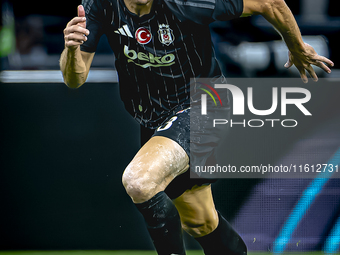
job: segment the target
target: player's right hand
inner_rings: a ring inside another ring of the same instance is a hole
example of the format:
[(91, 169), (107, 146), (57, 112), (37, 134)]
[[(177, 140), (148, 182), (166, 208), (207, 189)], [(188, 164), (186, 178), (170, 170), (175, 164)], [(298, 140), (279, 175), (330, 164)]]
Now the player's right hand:
[(86, 29), (86, 21), (84, 8), (81, 4), (78, 7), (78, 16), (73, 18), (67, 25), (65, 29), (64, 28), (64, 33), (65, 47), (69, 48), (70, 49), (75, 49), (77, 48), (86, 41), (89, 34), (90, 33), (88, 29)]

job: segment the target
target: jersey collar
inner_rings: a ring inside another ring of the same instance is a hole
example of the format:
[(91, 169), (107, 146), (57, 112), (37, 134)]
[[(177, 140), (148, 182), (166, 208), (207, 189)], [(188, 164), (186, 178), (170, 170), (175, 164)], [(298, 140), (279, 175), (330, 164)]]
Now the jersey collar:
[(155, 14), (155, 9), (158, 4), (159, 4), (159, 0), (154, 0), (149, 14), (146, 14), (140, 17), (134, 13), (130, 12), (128, 8), (126, 6), (124, 0), (119, 0), (120, 5), (124, 8), (126, 12), (135, 22), (139, 23), (143, 23), (154, 18)]

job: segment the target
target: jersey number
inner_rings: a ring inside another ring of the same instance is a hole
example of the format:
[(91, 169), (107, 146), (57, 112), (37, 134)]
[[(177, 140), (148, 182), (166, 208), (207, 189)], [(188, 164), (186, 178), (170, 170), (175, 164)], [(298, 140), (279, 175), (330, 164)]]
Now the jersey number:
[(159, 127), (158, 127), (157, 131), (163, 131), (168, 129), (172, 126), (173, 122), (177, 120), (178, 117), (177, 116), (173, 116), (170, 120), (163, 125), (162, 125)]

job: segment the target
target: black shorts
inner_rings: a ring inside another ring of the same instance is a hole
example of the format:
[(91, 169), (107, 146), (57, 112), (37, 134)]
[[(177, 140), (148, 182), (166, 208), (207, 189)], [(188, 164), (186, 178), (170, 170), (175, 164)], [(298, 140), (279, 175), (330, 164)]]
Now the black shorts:
[[(194, 127), (190, 129), (190, 113), (194, 110), (191, 108), (187, 108), (187, 109), (175, 111), (172, 115), (168, 117), (166, 121), (155, 130), (149, 129), (141, 126), (141, 141), (142, 145), (148, 141), (153, 136), (161, 136), (169, 138), (178, 143), (186, 152), (190, 160), (190, 165), (198, 165), (203, 166), (207, 164), (214, 164), (216, 161), (216, 149), (221, 138), (221, 134), (215, 131), (219, 129), (205, 129)], [(190, 189), (196, 185), (200, 186), (206, 184), (214, 183), (218, 179), (209, 179), (201, 178), (192, 171), (188, 171), (176, 177), (168, 186), (165, 191), (168, 196), (172, 199), (176, 198), (183, 194), (185, 191)], [(230, 116), (230, 107), (223, 107), (223, 112)]]

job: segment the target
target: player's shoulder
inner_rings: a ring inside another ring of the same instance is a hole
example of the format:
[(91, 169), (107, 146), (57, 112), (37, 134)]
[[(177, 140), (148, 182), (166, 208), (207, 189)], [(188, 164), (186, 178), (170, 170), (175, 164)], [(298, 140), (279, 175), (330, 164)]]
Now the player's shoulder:
[(238, 17), (242, 14), (243, 10), (243, 0), (163, 0), (173, 13), (177, 14), (177, 15), (181, 21), (188, 19), (197, 23), (206, 25), (216, 20), (222, 20), (220, 21), (229, 20)]
[(207, 25), (213, 21), (211, 17), (215, 7), (215, 0), (163, 0), (159, 0), (164, 2), (166, 5), (179, 20), (182, 21), (190, 20), (194, 22), (199, 24), (203, 24)]
[(88, 14), (92, 11), (103, 10), (117, 5), (117, 0), (82, 0), (82, 4), (84, 7), (85, 13)]

